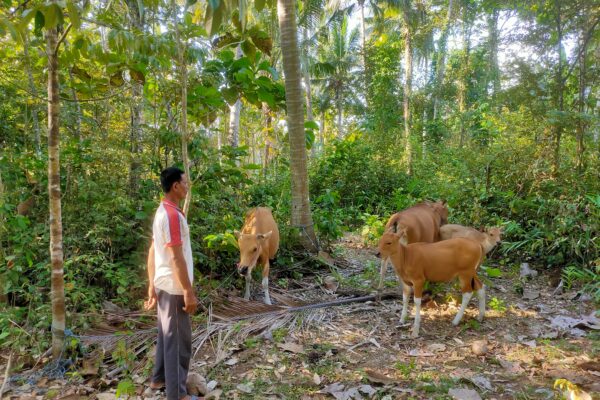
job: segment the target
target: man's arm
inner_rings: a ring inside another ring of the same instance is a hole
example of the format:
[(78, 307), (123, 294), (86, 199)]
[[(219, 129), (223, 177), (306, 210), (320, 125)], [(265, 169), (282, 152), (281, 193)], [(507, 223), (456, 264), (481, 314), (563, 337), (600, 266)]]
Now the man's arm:
[(153, 240), (149, 250), (147, 261), (147, 268), (149, 281), (148, 292), (148, 300), (144, 304), (145, 309), (151, 309), (155, 306), (157, 299), (154, 285), (155, 269), (155, 262), (154, 245)]
[(168, 248), (172, 256), (172, 263), (171, 267), (173, 268), (174, 274), (183, 289), (184, 295), (184, 311), (190, 314), (195, 313), (198, 305), (198, 301), (195, 295), (191, 284), (185, 259), (183, 253), (183, 249), (181, 245), (176, 246), (170, 246)]

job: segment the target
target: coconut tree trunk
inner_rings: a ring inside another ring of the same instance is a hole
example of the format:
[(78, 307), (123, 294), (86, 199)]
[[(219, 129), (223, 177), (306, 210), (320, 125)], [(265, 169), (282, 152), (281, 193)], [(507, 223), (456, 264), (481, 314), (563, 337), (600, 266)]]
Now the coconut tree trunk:
[(292, 198), (291, 225), (299, 230), (301, 243), (308, 251), (315, 252), (318, 248), (314, 231), (309, 199), (309, 186), (307, 168), (306, 142), (304, 128), (303, 98), (302, 94), (300, 64), (297, 34), (295, 0), (277, 0), (278, 15), (285, 82), (287, 113), (287, 121), (290, 145), (290, 161)]
[(65, 308), (64, 285), (62, 223), (59, 151), (59, 116), (60, 108), (57, 46), (58, 38), (58, 31), (56, 27), (46, 30), (48, 66), (48, 178), (49, 204), (50, 246), (51, 270), (52, 332), (52, 352), (54, 359), (58, 359), (62, 352), (64, 340), (65, 322)]
[(404, 151), (404, 159), (406, 160), (407, 170), (407, 174), (411, 175), (413, 171), (412, 160), (412, 153), (410, 132), (411, 118), (410, 105), (412, 86), (412, 71), (413, 67), (412, 46), (412, 33), (410, 28), (409, 11), (407, 6), (403, 12), (404, 26), (405, 52), (405, 64), (406, 74), (404, 86), (403, 106), (404, 116), (404, 138), (405, 142)]

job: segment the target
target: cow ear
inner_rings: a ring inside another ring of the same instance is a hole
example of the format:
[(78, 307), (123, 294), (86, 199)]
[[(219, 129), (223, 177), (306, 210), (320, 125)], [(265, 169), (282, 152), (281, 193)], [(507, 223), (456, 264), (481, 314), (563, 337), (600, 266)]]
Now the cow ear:
[(264, 240), (269, 238), (272, 234), (272, 230), (264, 234), (258, 234), (257, 237), (260, 240)]
[(393, 233), (397, 233), (398, 231), (398, 223), (396, 220), (393, 224), (392, 231)]
[(241, 235), (240, 231), (236, 230), (234, 230), (234, 234), (237, 239), (239, 239)]

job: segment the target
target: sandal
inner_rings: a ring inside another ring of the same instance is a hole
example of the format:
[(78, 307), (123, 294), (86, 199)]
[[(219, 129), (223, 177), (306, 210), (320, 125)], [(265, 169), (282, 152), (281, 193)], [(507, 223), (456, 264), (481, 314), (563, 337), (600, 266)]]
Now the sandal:
[(149, 388), (153, 390), (158, 391), (165, 389), (165, 383), (161, 383), (161, 382), (158, 383), (154, 382), (150, 382), (149, 387)]

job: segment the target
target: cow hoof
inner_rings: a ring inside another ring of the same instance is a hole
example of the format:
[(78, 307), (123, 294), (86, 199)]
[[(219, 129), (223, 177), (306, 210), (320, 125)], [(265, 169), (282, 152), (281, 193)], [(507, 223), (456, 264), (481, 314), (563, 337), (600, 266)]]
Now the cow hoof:
[(413, 338), (417, 338), (419, 337), (419, 333), (417, 332), (412, 332), (411, 337), (411, 338), (415, 339)]

